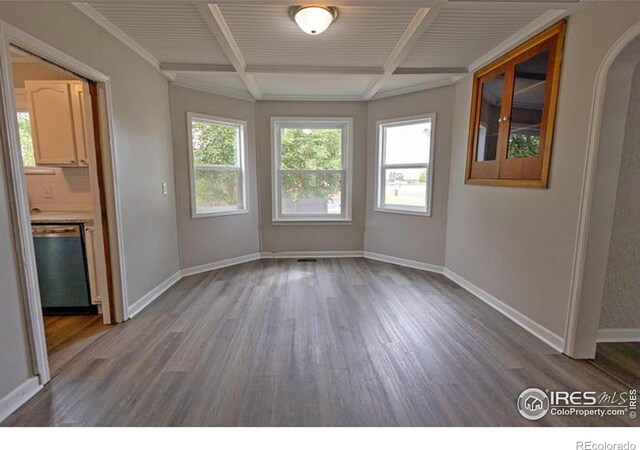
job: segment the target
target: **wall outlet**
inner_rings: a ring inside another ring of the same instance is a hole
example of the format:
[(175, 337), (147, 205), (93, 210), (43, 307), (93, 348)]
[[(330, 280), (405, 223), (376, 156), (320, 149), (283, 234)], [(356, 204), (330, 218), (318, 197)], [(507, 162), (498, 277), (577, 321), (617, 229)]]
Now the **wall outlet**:
[(47, 199), (53, 199), (52, 186), (48, 184), (44, 184), (46, 185), (43, 185), (43, 197)]
[(162, 194), (163, 196), (167, 196), (168, 193), (167, 188), (167, 182), (162, 182)]

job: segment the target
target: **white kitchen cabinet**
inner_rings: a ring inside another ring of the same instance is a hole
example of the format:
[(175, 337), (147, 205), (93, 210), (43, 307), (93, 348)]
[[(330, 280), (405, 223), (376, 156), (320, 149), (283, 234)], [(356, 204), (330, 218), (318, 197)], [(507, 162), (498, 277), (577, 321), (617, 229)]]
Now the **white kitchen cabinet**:
[(38, 166), (87, 166), (89, 159), (87, 149), (87, 120), (90, 120), (90, 102), (87, 83), (79, 81), (59, 81), (25, 81), (36, 164)]

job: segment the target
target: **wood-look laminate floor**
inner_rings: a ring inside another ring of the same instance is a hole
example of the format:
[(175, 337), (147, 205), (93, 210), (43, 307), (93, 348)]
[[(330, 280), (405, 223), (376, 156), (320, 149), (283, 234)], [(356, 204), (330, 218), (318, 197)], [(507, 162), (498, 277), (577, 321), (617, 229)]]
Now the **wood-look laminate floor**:
[(263, 260), (184, 278), (134, 319), (111, 328), (63, 368), (44, 389), (9, 418), (2, 425), (152, 426), (338, 426), (635, 425), (633, 419), (547, 416), (536, 422), (526, 421), (516, 410), (516, 398), (526, 388), (621, 391), (626, 387), (591, 364), (564, 357), (443, 276), (363, 259), (324, 259), (315, 263), (286, 260)]
[(44, 316), (44, 322), (50, 370), (52, 376), (57, 375), (65, 365), (95, 341), (100, 335), (110, 328), (104, 325), (101, 315), (66, 315), (62, 316)]
[(596, 356), (593, 364), (600, 369), (631, 388), (640, 389), (640, 343), (631, 343), (601, 343), (597, 345)]

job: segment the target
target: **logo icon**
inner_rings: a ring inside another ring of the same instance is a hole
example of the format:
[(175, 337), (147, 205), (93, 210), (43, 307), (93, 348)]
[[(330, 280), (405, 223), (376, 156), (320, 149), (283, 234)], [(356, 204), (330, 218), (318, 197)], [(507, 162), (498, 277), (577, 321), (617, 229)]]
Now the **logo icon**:
[(518, 410), (522, 416), (529, 420), (538, 420), (545, 416), (548, 412), (550, 403), (547, 394), (541, 390), (536, 388), (530, 388), (523, 391), (518, 398), (517, 403)]

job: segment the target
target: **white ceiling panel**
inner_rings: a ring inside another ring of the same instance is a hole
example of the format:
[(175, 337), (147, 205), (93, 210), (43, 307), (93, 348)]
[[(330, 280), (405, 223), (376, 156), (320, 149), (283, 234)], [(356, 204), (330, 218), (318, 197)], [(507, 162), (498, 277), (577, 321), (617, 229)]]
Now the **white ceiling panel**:
[(312, 36), (305, 34), (289, 17), (289, 7), (284, 5), (222, 5), (221, 10), (248, 64), (253, 65), (360, 67), (381, 67), (402, 35), (417, 10), (416, 8), (343, 7), (339, 8), (339, 17), (324, 34)]
[(490, 6), (469, 9), (457, 8), (441, 10), (436, 18), (416, 44), (401, 65), (403, 67), (466, 67), (505, 40), (539, 17), (544, 11), (539, 7), (533, 7), (506, 4), (500, 7)]
[(190, 3), (149, 3), (100, 2), (91, 4), (96, 10), (162, 62), (169, 63), (192, 63), (225, 64), (229, 63), (221, 47), (194, 5)]
[[(339, 18), (323, 34), (312, 36), (303, 33), (289, 16), (290, 3), (263, 0), (225, 1), (212, 8), (199, 8), (191, 1), (164, 0), (105, 1), (77, 4), (78, 8), (169, 77), (176, 70), (179, 83), (199, 89), (254, 99), (308, 99), (347, 100), (394, 95), (438, 86), (456, 79), (461, 71), (486, 55), (498, 55), (506, 49), (503, 44), (512, 36), (541, 29), (577, 7), (576, 0), (555, 0), (551, 5), (544, 0), (503, 0), (496, 2), (449, 0), (435, 3), (426, 15), (416, 6), (418, 2), (364, 2), (339, 5)], [(402, 74), (388, 75), (397, 68)], [(457, 74), (444, 73), (456, 68)], [(240, 72), (221, 72), (234, 69)]]
[(332, 99), (352, 99), (356, 97), (361, 99), (367, 86), (375, 76), (367, 75), (339, 75), (317, 74), (254, 74), (255, 78), (267, 99), (277, 96), (281, 97), (304, 98), (312, 99), (320, 96)]

